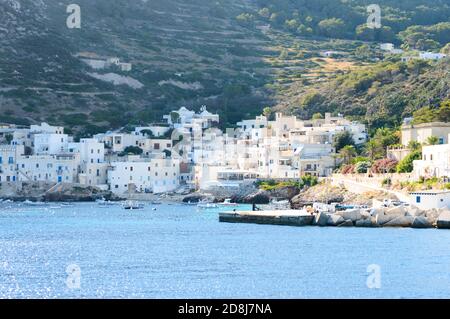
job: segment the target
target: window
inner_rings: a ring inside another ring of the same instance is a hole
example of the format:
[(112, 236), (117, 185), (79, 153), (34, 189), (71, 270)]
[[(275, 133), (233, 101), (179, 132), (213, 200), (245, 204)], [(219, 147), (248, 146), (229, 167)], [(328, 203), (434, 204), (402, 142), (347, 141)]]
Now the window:
[(14, 158), (13, 157), (9, 157), (8, 162), (8, 164), (13, 164), (14, 162)]
[(0, 155), (0, 164), (2, 164), (2, 157)]
[(159, 143), (155, 143), (154, 145), (154, 149), (159, 150), (160, 148), (160, 144)]
[(416, 203), (421, 203), (421, 197), (420, 196), (416, 196)]

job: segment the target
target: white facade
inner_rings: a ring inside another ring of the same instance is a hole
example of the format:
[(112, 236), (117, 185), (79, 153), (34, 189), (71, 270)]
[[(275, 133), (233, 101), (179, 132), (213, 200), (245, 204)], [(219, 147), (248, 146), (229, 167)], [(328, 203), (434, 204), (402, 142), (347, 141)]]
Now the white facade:
[(440, 60), (446, 58), (447, 56), (446, 54), (430, 52), (421, 52), (419, 55), (420, 59), (429, 60)]
[(422, 160), (414, 161), (414, 174), (416, 178), (424, 177), (426, 178), (439, 177), (437, 178), (446, 177), (450, 177), (450, 144), (442, 144), (444, 145), (424, 146), (422, 149)]
[(38, 134), (34, 135), (34, 153), (37, 155), (52, 154), (60, 154), (67, 153), (69, 140), (68, 135), (66, 134), (42, 133), (44, 134)]
[(142, 161), (137, 159), (135, 161), (117, 162), (111, 163), (108, 173), (108, 183), (112, 192), (116, 194), (121, 195), (131, 192), (145, 192), (162, 193), (176, 190), (179, 186), (179, 181), (180, 163), (178, 160), (157, 158), (146, 161)]
[(424, 210), (435, 209), (446, 208), (450, 208), (450, 191), (423, 191), (417, 192), (410, 193), (410, 203), (419, 208)]
[(18, 158), (24, 153), (24, 146), (20, 145), (16, 146), (8, 145), (0, 145), (0, 183), (5, 182), (15, 182), (17, 179), (17, 171), (16, 167)]
[(54, 183), (78, 183), (78, 169), (80, 162), (79, 156), (76, 154), (71, 155), (44, 155), (22, 156), (17, 160), (18, 177), (19, 181), (34, 181)]

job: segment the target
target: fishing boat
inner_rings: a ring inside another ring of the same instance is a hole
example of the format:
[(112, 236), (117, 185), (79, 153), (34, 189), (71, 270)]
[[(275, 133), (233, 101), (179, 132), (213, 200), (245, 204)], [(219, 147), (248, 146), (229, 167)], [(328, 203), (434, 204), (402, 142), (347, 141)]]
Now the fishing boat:
[(234, 203), (230, 200), (232, 199), (224, 199), (226, 200), (222, 203), (217, 204), (220, 206), (238, 206), (238, 204), (236, 203)]
[(122, 204), (122, 207), (127, 210), (135, 210), (142, 209), (144, 208), (144, 204), (131, 201), (127, 201)]

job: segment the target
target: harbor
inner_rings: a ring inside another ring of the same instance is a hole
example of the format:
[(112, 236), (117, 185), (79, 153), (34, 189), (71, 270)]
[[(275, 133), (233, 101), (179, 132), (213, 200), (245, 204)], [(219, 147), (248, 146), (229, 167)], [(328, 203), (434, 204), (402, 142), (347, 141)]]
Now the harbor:
[(370, 208), (366, 206), (346, 206), (334, 204), (329, 205), (320, 203), (316, 203), (312, 206), (307, 207), (301, 210), (266, 210), (268, 211), (256, 210), (253, 206), (253, 211), (244, 211), (220, 212), (218, 221), (228, 223), (245, 223), (279, 225), (291, 226), (350, 227), (362, 227), (366, 228), (375, 227), (396, 227), (424, 229), (429, 228), (450, 229), (450, 210), (446, 208), (437, 208), (424, 210), (404, 202), (380, 201), (374, 200), (373, 206)]

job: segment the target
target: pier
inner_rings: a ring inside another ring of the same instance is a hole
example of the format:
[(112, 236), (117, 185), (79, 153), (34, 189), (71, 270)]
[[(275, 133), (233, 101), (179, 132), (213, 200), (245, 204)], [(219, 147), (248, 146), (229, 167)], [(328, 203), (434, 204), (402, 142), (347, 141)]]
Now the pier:
[(303, 211), (293, 210), (288, 210), (286, 211), (246, 211), (224, 212), (219, 214), (219, 221), (229, 223), (242, 223), (265, 224), (275, 225), (296, 226), (307, 226), (313, 224), (314, 216), (310, 214)]

